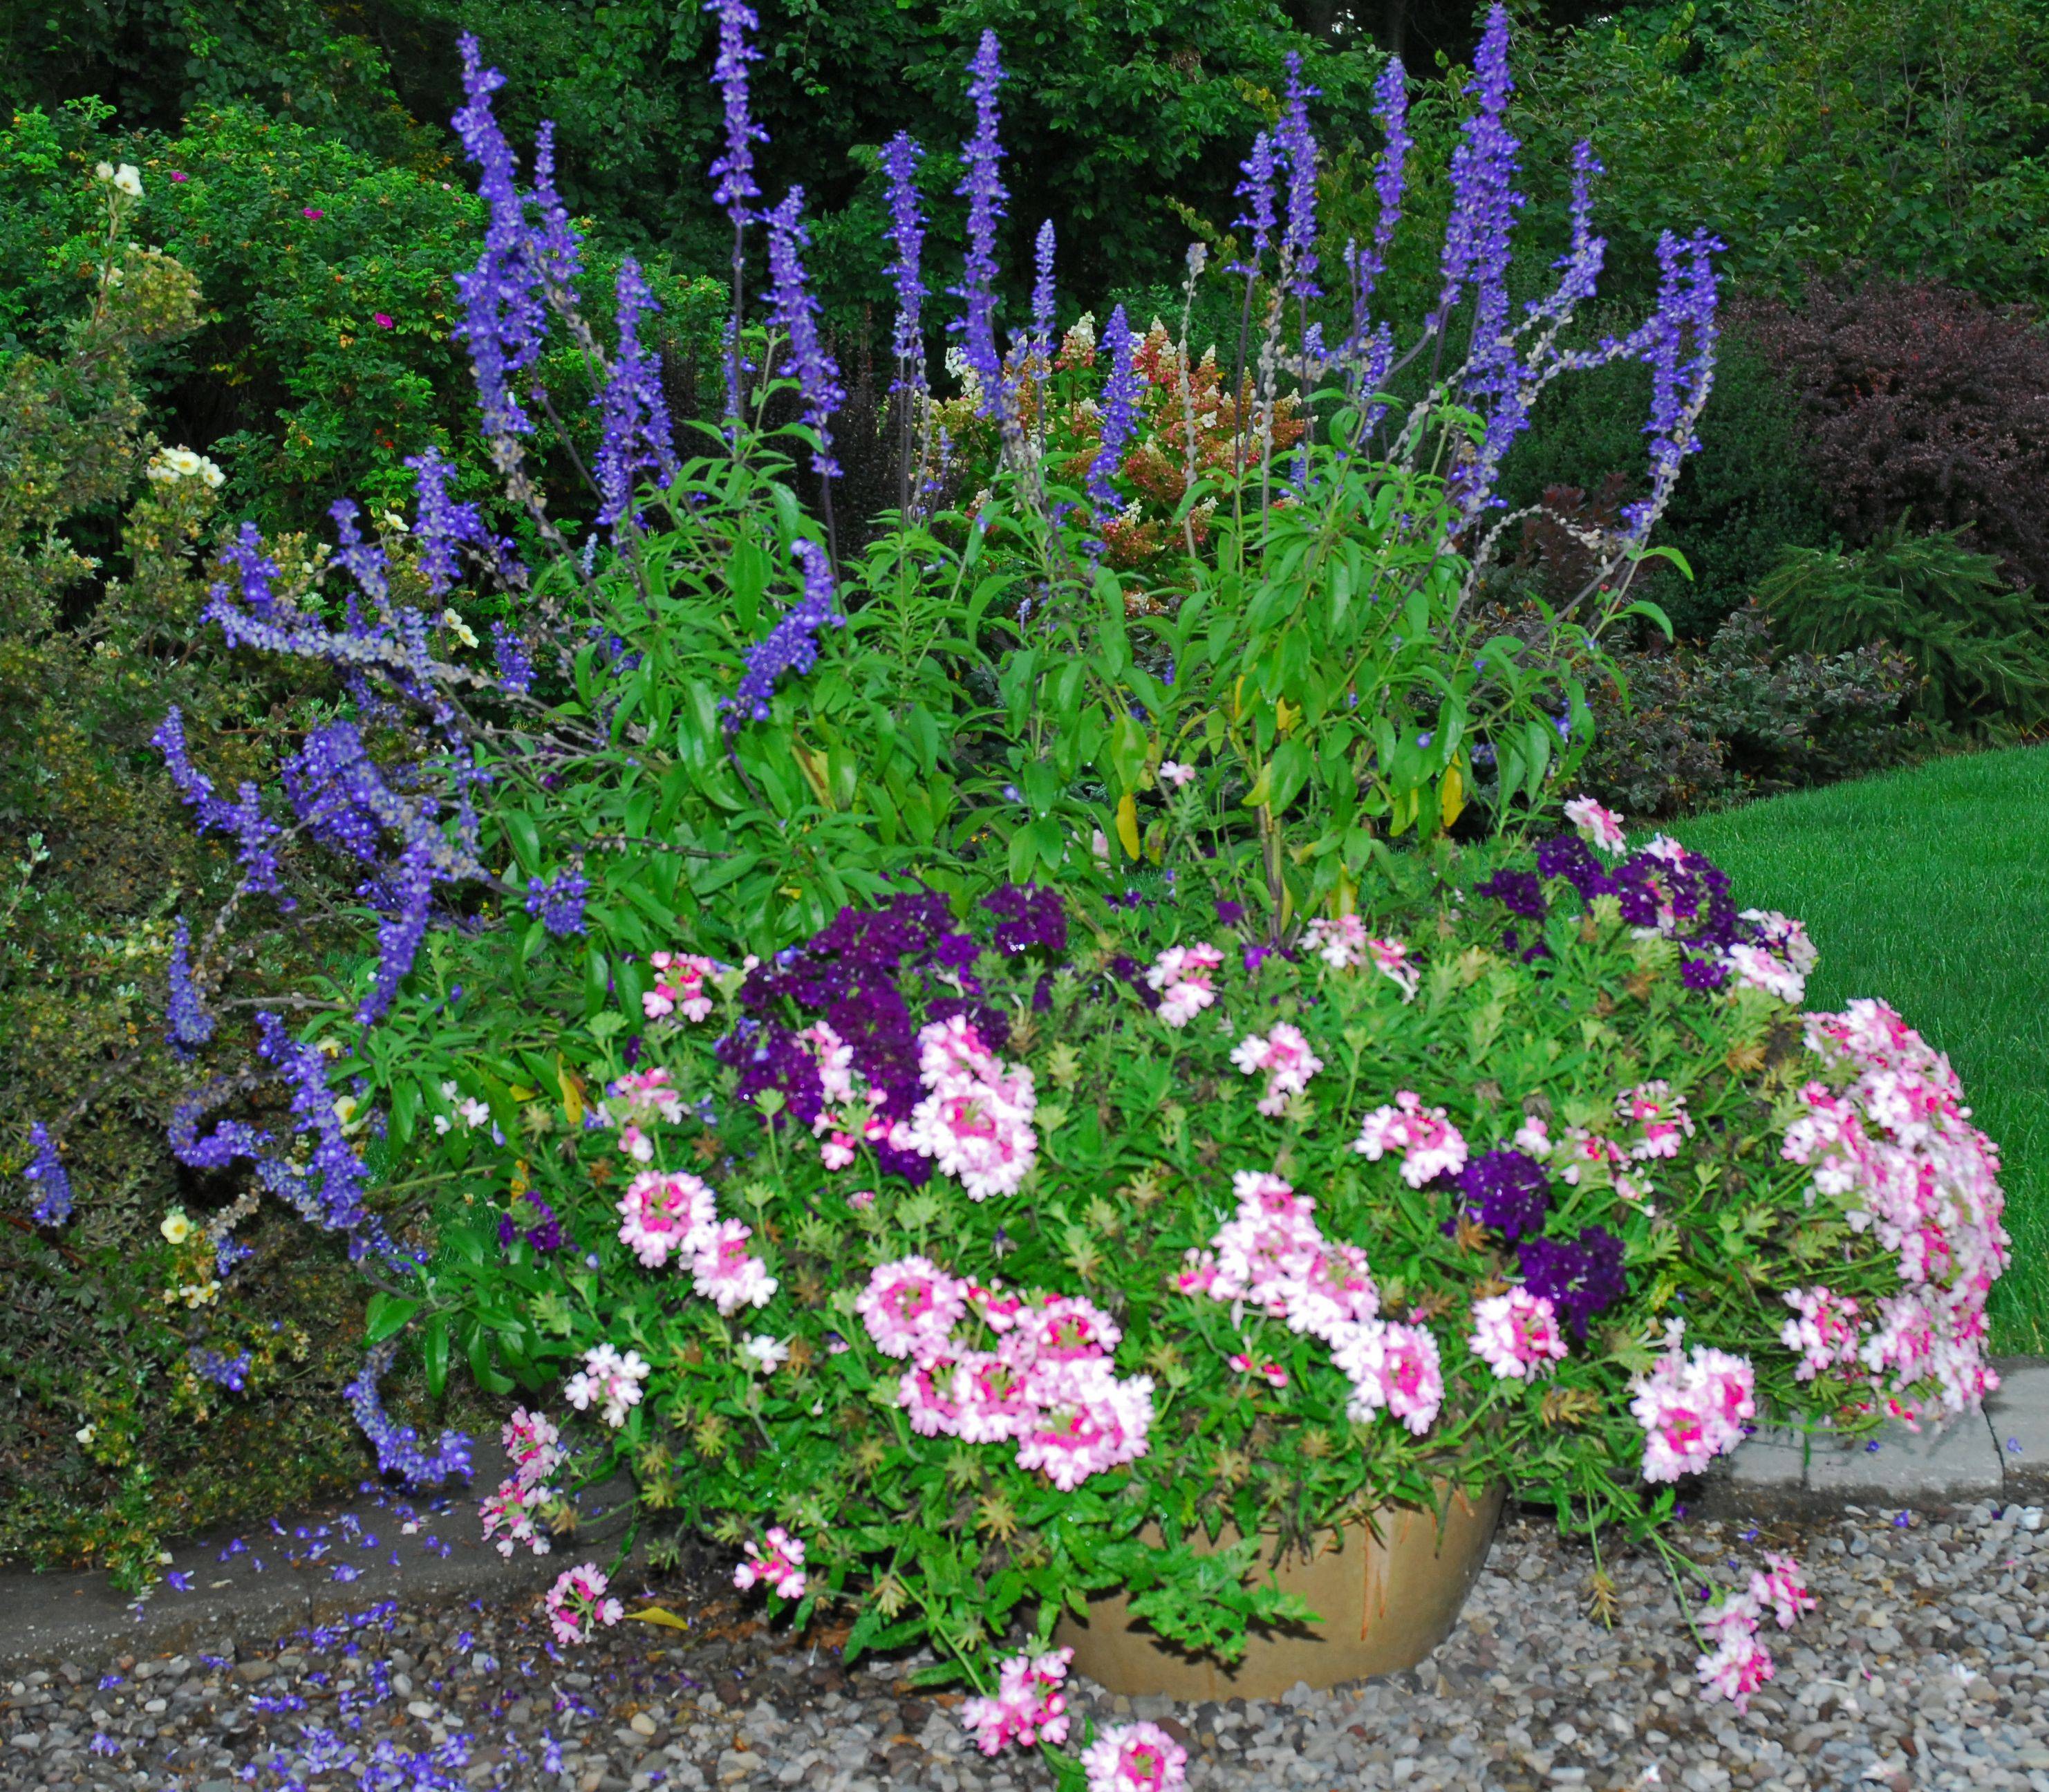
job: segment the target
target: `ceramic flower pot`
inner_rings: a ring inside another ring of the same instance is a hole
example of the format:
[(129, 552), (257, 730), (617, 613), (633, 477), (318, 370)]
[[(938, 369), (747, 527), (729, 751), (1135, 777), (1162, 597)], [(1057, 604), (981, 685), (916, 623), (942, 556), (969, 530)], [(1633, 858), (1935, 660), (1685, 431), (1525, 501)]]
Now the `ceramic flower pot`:
[(1189, 1654), (1160, 1638), (1143, 1621), (1129, 1619), (1122, 1594), (1091, 1601), (1087, 1619), (1067, 1617), (1056, 1631), (1055, 1644), (1074, 1648), (1073, 1668), (1114, 1693), (1132, 1696), (1157, 1694), (1184, 1701), (1273, 1697), (1302, 1681), (1316, 1689), (1409, 1668), (1428, 1654), (1448, 1635), (1487, 1557), (1502, 1507), (1504, 1492), (1498, 1487), (1476, 1500), (1453, 1495), (1441, 1527), (1433, 1511), (1408, 1506), (1382, 1507), (1373, 1520), (1321, 1534), (1316, 1553), (1291, 1555), (1262, 1570), (1274, 1585), (1301, 1595), (1320, 1616), (1319, 1623), (1276, 1631), (1254, 1627), (1242, 1658), (1234, 1665)]

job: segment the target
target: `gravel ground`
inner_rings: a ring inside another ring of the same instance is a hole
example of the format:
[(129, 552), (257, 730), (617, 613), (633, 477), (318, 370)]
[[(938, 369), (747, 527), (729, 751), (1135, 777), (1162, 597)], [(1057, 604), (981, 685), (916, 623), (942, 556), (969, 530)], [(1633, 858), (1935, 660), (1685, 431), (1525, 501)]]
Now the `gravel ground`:
[[(1135, 1715), (1163, 1721), (1188, 1744), (1195, 1789), (1645, 1787), (2024, 1787), (2049, 1792), (2049, 1528), (2039, 1510), (1983, 1506), (1926, 1514), (1860, 1512), (1816, 1524), (1689, 1524), (1678, 1539), (1699, 1559), (1752, 1563), (1766, 1547), (1790, 1548), (1805, 1561), (1823, 1608), (1779, 1644), (1779, 1676), (1742, 1715), (1693, 1695), (1691, 1643), (1660, 1569), (1649, 1559), (1612, 1563), (1621, 1611), (1612, 1631), (1584, 1615), (1592, 1561), (1534, 1520), (1510, 1520), (1452, 1638), (1414, 1673), (1328, 1692), (1188, 1707), (1112, 1697), (1080, 1682), (1072, 1708), (1100, 1721)], [(573, 1652), (551, 1646), (535, 1600), (415, 1613), (384, 1605), (265, 1647), (247, 1642), (169, 1658), (66, 1663), (10, 1681), (0, 1725), (0, 1786), (395, 1792), (461, 1787), (560, 1792), (803, 1786), (810, 1792), (881, 1792), (885, 1786), (1024, 1792), (1052, 1782), (1036, 1758), (987, 1761), (966, 1746), (949, 1694), (913, 1695), (900, 1681), (906, 1662), (842, 1668), (829, 1648), (795, 1648), (760, 1624), (706, 1566), (647, 1589), (691, 1622), (681, 1631), (629, 1623)]]

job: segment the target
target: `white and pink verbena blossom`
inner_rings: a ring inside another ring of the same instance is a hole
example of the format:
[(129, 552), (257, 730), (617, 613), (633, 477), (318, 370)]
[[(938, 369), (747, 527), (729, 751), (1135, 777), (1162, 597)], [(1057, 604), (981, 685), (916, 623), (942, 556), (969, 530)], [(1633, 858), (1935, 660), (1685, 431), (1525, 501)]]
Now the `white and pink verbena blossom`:
[(1024, 1067), (1009, 1068), (985, 1045), (970, 1022), (958, 1016), (920, 1030), (920, 1077), (927, 1092), (907, 1123), (898, 1125), (889, 1136), (892, 1145), (932, 1159), (942, 1172), (958, 1180), (972, 1199), (1016, 1193), (1036, 1162), (1036, 1094), (1032, 1071)]
[(779, 1526), (769, 1529), (761, 1545), (750, 1540), (743, 1545), (745, 1558), (735, 1569), (733, 1583), (738, 1590), (747, 1591), (760, 1583), (787, 1599), (801, 1599), (807, 1582), (803, 1570), (807, 1554), (805, 1544)]
[(993, 1755), (1008, 1746), (1033, 1747), (1041, 1742), (1058, 1745), (1066, 1741), (1070, 1727), (1063, 1687), (1074, 1651), (1064, 1648), (1035, 1656), (1024, 1652), (999, 1662), (997, 1686), (993, 1695), (970, 1698), (961, 1705), (960, 1719), (966, 1731), (986, 1755)]
[(599, 1405), (604, 1421), (616, 1429), (624, 1425), (629, 1410), (642, 1401), (642, 1384), (651, 1374), (651, 1366), (633, 1349), (621, 1354), (608, 1342), (585, 1352), (583, 1368), (565, 1385), (565, 1396), (579, 1412)]
[(705, 989), (706, 982), (717, 974), (717, 967), (711, 959), (696, 954), (662, 951), (651, 954), (650, 962), (656, 974), (654, 987), (642, 994), (643, 1016), (648, 1020), (666, 1019), (678, 1013), (693, 1023), (707, 1018), (714, 1005)]
[(1366, 1115), (1352, 1149), (1372, 1161), (1398, 1152), (1402, 1156), (1401, 1176), (1413, 1188), (1420, 1188), (1441, 1175), (1455, 1175), (1464, 1168), (1468, 1158), (1468, 1145), (1441, 1108), (1425, 1108), (1415, 1091), (1398, 1091), (1394, 1102)]
[(620, 1600), (608, 1596), (608, 1577), (593, 1562), (564, 1571), (546, 1596), (545, 1605), (556, 1640), (571, 1645), (587, 1641), (598, 1628), (617, 1624), (624, 1615)]
[(1505, 1293), (1476, 1301), (1472, 1309), (1476, 1330), (1468, 1340), (1469, 1348), (1486, 1363), (1497, 1378), (1531, 1381), (1549, 1373), (1554, 1364), (1569, 1354), (1551, 1300), (1518, 1286)]
[(519, 1483), (528, 1485), (546, 1480), (566, 1456), (559, 1447), (559, 1432), (543, 1414), (527, 1412), (523, 1407), (515, 1407), (501, 1431), (502, 1442)]
[(1744, 910), (1742, 918), (1752, 924), (1753, 939), (1731, 947), (1725, 957), (1738, 982), (1762, 989), (1795, 1008), (1804, 1000), (1806, 978), (1818, 961), (1818, 953), (1802, 923), (1776, 911)]
[(694, 1175), (644, 1171), (635, 1176), (616, 1206), (622, 1218), (618, 1235), (645, 1268), (662, 1268), (673, 1254), (694, 1254), (694, 1241), (702, 1241), (717, 1221), (716, 1197), (709, 1186)]
[(690, 1263), (695, 1292), (713, 1300), (721, 1316), (729, 1316), (743, 1307), (764, 1307), (780, 1286), (779, 1280), (768, 1273), (765, 1262), (747, 1250), (752, 1229), (737, 1220), (726, 1219), (713, 1223), (690, 1241), (693, 1254)]
[(1333, 1349), (1333, 1361), (1353, 1384), (1347, 1413), (1356, 1422), (1367, 1422), (1384, 1409), (1417, 1436), (1425, 1434), (1441, 1410), (1444, 1391), (1440, 1353), (1434, 1338), (1426, 1327), (1372, 1319), (1344, 1327)]
[(1371, 938), (1366, 941), (1366, 950), (1378, 970), (1399, 987), (1405, 1001), (1413, 1001), (1420, 988), (1421, 969), (1411, 960), (1407, 947), (1402, 941), (1391, 938)]
[(1563, 814), (1584, 840), (1603, 852), (1612, 854), (1623, 851), (1627, 842), (1619, 816), (1590, 796), (1582, 795), (1565, 803)]
[(1895, 1254), (1903, 1290), (1859, 1316), (1858, 1363), (1877, 1401), (1900, 1417), (1957, 1414), (1977, 1404), (1999, 1382), (1985, 1357), (1987, 1296), (2009, 1258), (1997, 1148), (1973, 1126), (1950, 1063), (1884, 1003), (1860, 1000), (1840, 1013), (1807, 1017), (1806, 1044), (1824, 1060), (1825, 1073), (1800, 1091), (1800, 1110), (1785, 1130), (1783, 1156), (1810, 1172), (1810, 1204), (1823, 1197), (1841, 1205), (1849, 1224)]
[(1091, 1475), (1134, 1462), (1145, 1455), (1153, 1413), (1153, 1382), (1145, 1375), (1119, 1379), (1106, 1358), (1090, 1358), (1034, 1364), (1024, 1381), (1035, 1411), (1017, 1437), (1017, 1466), (1044, 1472), (1061, 1491), (1071, 1491)]
[(1802, 1565), (1790, 1555), (1776, 1552), (1766, 1554), (1766, 1569), (1752, 1573), (1748, 1596), (1759, 1614), (1771, 1611), (1780, 1629), (1791, 1629), (1802, 1615), (1818, 1608), (1818, 1601), (1807, 1588)]
[(1742, 1595), (1727, 1602), (1704, 1623), (1714, 1642), (1714, 1648), (1697, 1658), (1696, 1673), (1706, 1693), (1728, 1699), (1740, 1712), (1747, 1710), (1749, 1697), (1775, 1676), (1773, 1657), (1756, 1636), (1755, 1614), (1748, 1611)]
[(1169, 760), (1163, 761), (1159, 768), (1159, 776), (1163, 782), (1178, 790), (1184, 787), (1199, 775), (1195, 767)]
[(525, 1544), (536, 1554), (550, 1553), (550, 1541), (535, 1524), (539, 1512), (558, 1496), (545, 1483), (565, 1459), (556, 1428), (541, 1413), (530, 1413), (523, 1407), (515, 1409), (500, 1433), (515, 1473), (480, 1505), (482, 1535), (488, 1541), (504, 1530), (495, 1546), (508, 1558), (516, 1545)]
[(928, 1362), (949, 1352), (952, 1328), (967, 1311), (964, 1285), (920, 1255), (880, 1264), (871, 1272), (867, 1288), (857, 1297), (856, 1308), (873, 1342), (885, 1355)]
[(1341, 1326), (1373, 1316), (1379, 1300), (1363, 1253), (1354, 1246), (1325, 1240), (1314, 1221), (1312, 1201), (1269, 1172), (1238, 1172), (1233, 1176), (1238, 1211), (1212, 1238), (1212, 1260), (1176, 1279), (1184, 1292), (1202, 1292), (1220, 1301), (1249, 1304), (1287, 1322), (1292, 1330), (1332, 1342)]
[(613, 1119), (622, 1125), (635, 1130), (658, 1121), (672, 1124), (680, 1121), (683, 1114), (682, 1101), (667, 1070), (658, 1067), (644, 1071), (624, 1073), (609, 1086), (608, 1110)]
[(1748, 1360), (1711, 1347), (1697, 1347), (1682, 1355), (1683, 1321), (1673, 1321), (1667, 1331), (1667, 1349), (1650, 1374), (1634, 1382), (1631, 1410), (1646, 1434), (1642, 1475), (1647, 1483), (1670, 1482), (1701, 1469), (1715, 1457), (1733, 1450), (1747, 1436), (1755, 1413), (1754, 1373)]
[(1265, 1073), (1266, 1079), (1265, 1090), (1257, 1106), (1258, 1112), (1273, 1117), (1283, 1113), (1291, 1096), (1305, 1090), (1310, 1079), (1325, 1067), (1299, 1029), (1287, 1022), (1278, 1022), (1266, 1036), (1252, 1033), (1239, 1042), (1231, 1054), (1231, 1062), (1248, 1076)]
[(1088, 1792), (1173, 1792), (1186, 1785), (1187, 1751), (1162, 1728), (1149, 1720), (1110, 1726), (1079, 1757)]
[(1333, 917), (1317, 916), (1310, 920), (1304, 931), (1304, 943), (1325, 963), (1337, 970), (1350, 969), (1364, 962), (1368, 939), (1363, 923), (1357, 915), (1349, 913)]
[(1182, 1028), (1217, 1000), (1213, 977), (1223, 962), (1222, 953), (1213, 945), (1201, 942), (1165, 949), (1144, 974), (1147, 985), (1160, 993), (1159, 1016), (1169, 1027)]
[(1861, 1308), (1856, 1299), (1837, 1293), (1822, 1284), (1807, 1289), (1787, 1291), (1782, 1298), (1798, 1316), (1789, 1320), (1782, 1329), (1781, 1339), (1787, 1348), (1802, 1359), (1794, 1371), (1795, 1378), (1802, 1382), (1857, 1363), (1860, 1342), (1857, 1324)]
[(1682, 1096), (1674, 1093), (1666, 1082), (1662, 1079), (1643, 1083), (1616, 1096), (1616, 1111), (1639, 1134), (1627, 1148), (1631, 1156), (1639, 1160), (1675, 1157), (1683, 1138), (1693, 1136), (1694, 1125)]

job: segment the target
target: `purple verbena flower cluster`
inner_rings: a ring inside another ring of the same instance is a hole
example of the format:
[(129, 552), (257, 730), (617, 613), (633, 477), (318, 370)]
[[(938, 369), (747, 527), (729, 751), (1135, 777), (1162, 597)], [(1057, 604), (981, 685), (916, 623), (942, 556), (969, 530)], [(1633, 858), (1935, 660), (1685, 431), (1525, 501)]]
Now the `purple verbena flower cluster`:
[(1510, 1241), (1542, 1232), (1550, 1206), (1551, 1182), (1545, 1168), (1526, 1153), (1514, 1148), (1499, 1148), (1470, 1158), (1457, 1180), (1467, 1212), (1479, 1224)]
[(496, 1233), (502, 1247), (508, 1248), (520, 1240), (538, 1252), (550, 1252), (562, 1248), (566, 1241), (558, 1216), (551, 1205), (531, 1190), (521, 1195), (513, 1206), (521, 1211), (521, 1219), (516, 1223), (511, 1210), (500, 1215)]
[(1590, 1319), (1623, 1298), (1627, 1292), (1623, 1241), (1600, 1227), (1582, 1228), (1576, 1242), (1538, 1236), (1523, 1238), (1518, 1248), (1518, 1261), (1529, 1292), (1550, 1300), (1561, 1318), (1569, 1323), (1577, 1335), (1584, 1339)]

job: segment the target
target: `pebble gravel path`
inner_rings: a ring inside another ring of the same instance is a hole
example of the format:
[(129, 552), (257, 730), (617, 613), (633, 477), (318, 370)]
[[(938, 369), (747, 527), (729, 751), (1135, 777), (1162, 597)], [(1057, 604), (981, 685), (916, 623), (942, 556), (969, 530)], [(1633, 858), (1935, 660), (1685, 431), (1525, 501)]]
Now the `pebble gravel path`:
[[(1453, 1636), (1414, 1673), (1324, 1693), (1192, 1706), (1111, 1697), (1080, 1681), (1072, 1708), (1098, 1720), (1152, 1716), (1186, 1741), (1192, 1789), (1596, 1789), (2018, 1788), (2049, 1792), (2049, 1529), (2039, 1509), (1981, 1506), (1909, 1514), (1859, 1510), (1822, 1522), (1685, 1524), (1676, 1538), (1699, 1560), (1752, 1564), (1767, 1547), (1799, 1554), (1823, 1607), (1776, 1644), (1779, 1673), (1743, 1714), (1694, 1696), (1692, 1643), (1661, 1569), (1648, 1558), (1611, 1563), (1620, 1608), (1612, 1631), (1585, 1615), (1592, 1559), (1535, 1519), (1509, 1520)], [(955, 1716), (959, 1695), (909, 1691), (902, 1662), (842, 1667), (828, 1648), (799, 1647), (762, 1625), (706, 1568), (650, 1584), (652, 1596), (691, 1620), (686, 1631), (629, 1622), (573, 1651), (551, 1645), (535, 1600), (413, 1612), (387, 1603), (262, 1647), (247, 1641), (165, 1658), (59, 1663), (7, 1681), (0, 1708), (0, 1787), (196, 1792), (422, 1792), (455, 1788), (558, 1792), (802, 1786), (808, 1792), (1032, 1792), (1053, 1782), (1036, 1757), (985, 1759), (966, 1744)]]

